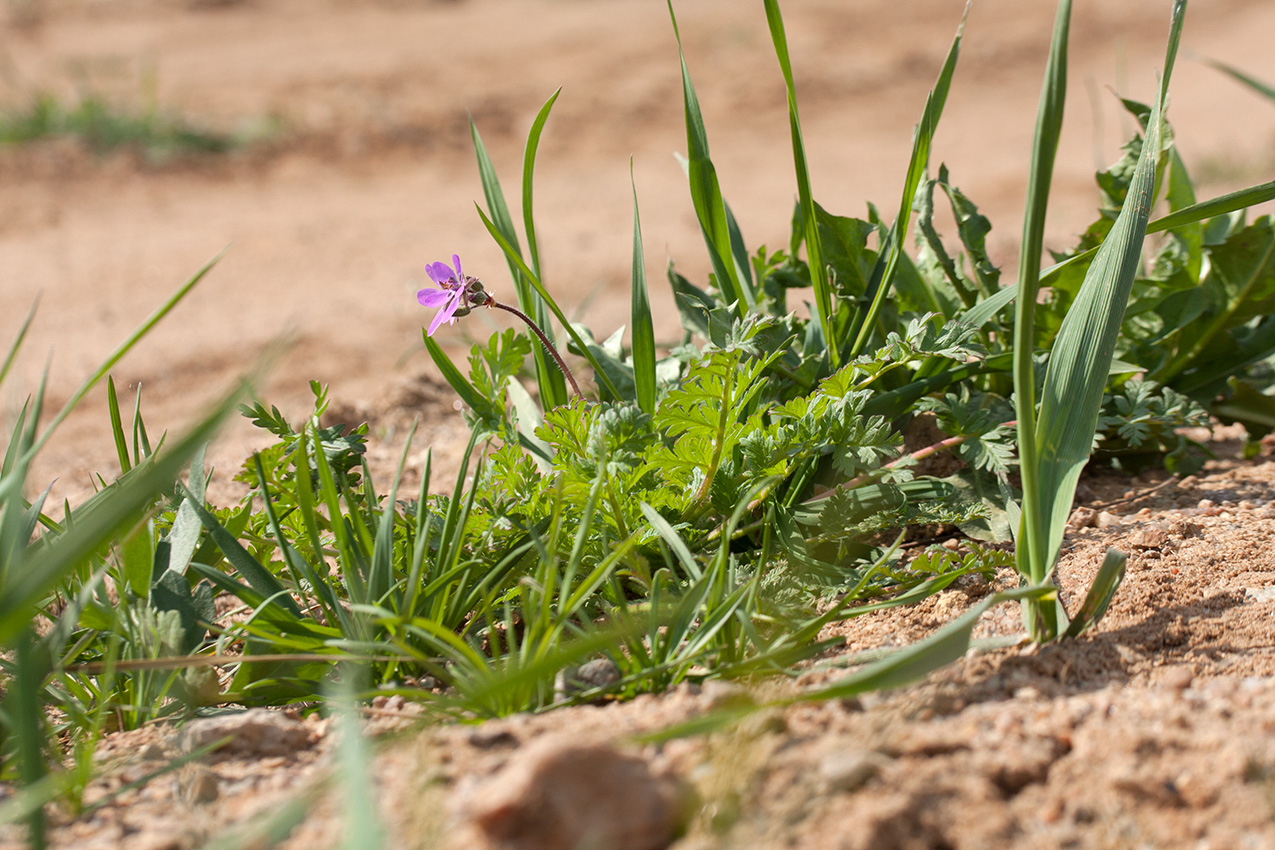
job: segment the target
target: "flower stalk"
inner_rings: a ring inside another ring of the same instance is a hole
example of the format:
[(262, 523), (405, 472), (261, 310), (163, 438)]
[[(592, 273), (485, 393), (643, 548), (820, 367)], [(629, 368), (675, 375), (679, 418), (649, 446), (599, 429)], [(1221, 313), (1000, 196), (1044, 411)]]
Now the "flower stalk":
[(486, 290), (480, 279), (463, 273), (458, 254), (453, 256), (453, 268), (441, 262), (430, 264), (426, 269), (437, 288), (419, 290), (417, 298), (422, 306), (439, 309), (427, 330), (427, 335), (431, 336), (444, 323), (451, 324), (457, 318), (467, 315), (473, 307), (481, 306), (503, 310), (521, 319), (540, 341), (568, 382), (577, 397), (584, 397), (571, 371), (549, 338), (530, 316), (513, 306), (501, 303)]

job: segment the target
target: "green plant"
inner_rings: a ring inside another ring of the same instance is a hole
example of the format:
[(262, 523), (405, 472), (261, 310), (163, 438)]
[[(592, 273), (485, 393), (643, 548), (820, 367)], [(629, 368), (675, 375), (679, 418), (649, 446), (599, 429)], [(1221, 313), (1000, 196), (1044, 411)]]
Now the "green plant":
[[(0, 719), (0, 775), (17, 781), (26, 789), (21, 804), (11, 810), (27, 817), (31, 846), (44, 846), (43, 802), (83, 782), (83, 766), (92, 754), (91, 746), (80, 749), (77, 767), (67, 774), (51, 770), (57, 745), (45, 718), (45, 706), (64, 704), (91, 737), (101, 726), (101, 713), (77, 699), (85, 693), (63, 690), (66, 668), (92, 639), (79, 632), (79, 621), (104, 579), (103, 555), (111, 545), (127, 539), (137, 523), (151, 511), (232, 408), (236, 392), (216, 406), (181, 439), (165, 451), (149, 455), (115, 481), (57, 522), (42, 513), (46, 493), (29, 503), (24, 497), (32, 461), (58, 426), (121, 357), (188, 293), (212, 267), (212, 262), (195, 275), (110, 356), (41, 431), (38, 427), (43, 405), (43, 388), (21, 409), (0, 465), (0, 647), (7, 653), (0, 665), (8, 679)], [(29, 315), (0, 369), (0, 381), (12, 367), (31, 319)]]
[(77, 139), (94, 153), (103, 154), (120, 149), (133, 150), (149, 162), (163, 162), (177, 157), (195, 154), (224, 153), (242, 145), (247, 140), (236, 135), (201, 129), (153, 104), (139, 110), (127, 108), (98, 95), (86, 94), (70, 106), (51, 94), (41, 93), (31, 97), (24, 108), (0, 110), (0, 145), (21, 145), (43, 139), (65, 137)]

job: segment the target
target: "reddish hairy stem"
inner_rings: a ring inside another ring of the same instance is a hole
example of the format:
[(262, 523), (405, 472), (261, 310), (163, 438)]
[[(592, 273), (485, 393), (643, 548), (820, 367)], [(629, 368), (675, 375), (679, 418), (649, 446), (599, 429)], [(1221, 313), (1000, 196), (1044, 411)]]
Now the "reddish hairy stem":
[(561, 356), (547, 336), (529, 316), (517, 308), (498, 302), (495, 298), (487, 294), (486, 306), (503, 310), (516, 316), (524, 322), (538, 338), (546, 351), (550, 354), (572, 388), (577, 397), (584, 397), (572, 373)]

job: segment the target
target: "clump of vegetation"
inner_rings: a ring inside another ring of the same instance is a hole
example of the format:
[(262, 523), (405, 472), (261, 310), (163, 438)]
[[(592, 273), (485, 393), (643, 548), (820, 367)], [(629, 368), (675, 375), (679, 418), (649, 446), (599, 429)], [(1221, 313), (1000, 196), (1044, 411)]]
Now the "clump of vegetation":
[(102, 96), (89, 94), (69, 103), (51, 94), (43, 93), (32, 96), (26, 106), (0, 110), (0, 145), (19, 145), (46, 139), (69, 138), (77, 140), (93, 153), (101, 155), (123, 150), (133, 152), (149, 163), (161, 163), (185, 156), (226, 153), (243, 145), (245, 139), (234, 134), (199, 128), (179, 116), (153, 105), (140, 109), (121, 106)]
[[(668, 269), (685, 334), (678, 346), (656, 351), (635, 188), (631, 328), (602, 338), (568, 320), (541, 278), (531, 191), (538, 141), (558, 94), (545, 103), (528, 136), (522, 179), (524, 253), (491, 158), (472, 128), (487, 208), (479, 216), (508, 259), (517, 306), (507, 305), (459, 264), (434, 263), (420, 303), (439, 310), (424, 335), (429, 354), (463, 402), (472, 434), (451, 489), (433, 487), (429, 457), (416, 493), (399, 491), (413, 436), (408, 434), (396, 475), (382, 491), (365, 461), (366, 426), (322, 425), (328, 391), (315, 381), (312, 415), (297, 423), (257, 400), (240, 409), (276, 440), (242, 468), (251, 494), (232, 508), (207, 504), (201, 445), (239, 401), (232, 394), (185, 438), (153, 442), (137, 407), (127, 427), (112, 384), (108, 393), (121, 476), (57, 522), (24, 496), (30, 462), (57, 423), (39, 432), (40, 394), (20, 414), (0, 467), (0, 642), (4, 675), (0, 779), (24, 787), (3, 816), (27, 818), (32, 846), (43, 844), (43, 804), (55, 800), (76, 812), (101, 732), (220, 705), (289, 705), (340, 693), (340, 705), (389, 689), (421, 702), (436, 716), (488, 717), (596, 698), (659, 691), (687, 679), (778, 674), (831, 645), (818, 637), (828, 623), (923, 599), (964, 577), (1014, 566), (1020, 585), (993, 593), (926, 641), (868, 664), (805, 699), (836, 697), (905, 683), (964, 654), (977, 616), (1002, 600), (1022, 601), (1026, 639), (1041, 642), (1076, 636), (1099, 621), (1122, 578), (1124, 556), (1112, 552), (1079, 609), (1064, 610), (1052, 579), (1077, 478), (1094, 449), (1125, 464), (1159, 461), (1187, 470), (1193, 450), (1177, 428), (1228, 415), (1261, 431), (1267, 414), (1275, 341), (1269, 330), (1271, 220), (1244, 221), (1245, 207), (1275, 197), (1275, 183), (1197, 202), (1163, 113), (1186, 3), (1176, 3), (1160, 90), (1152, 106), (1125, 102), (1143, 126), (1118, 165), (1098, 176), (1107, 203), (1078, 245), (1042, 270), (1043, 223), (1065, 89), (1070, 3), (1061, 2), (1041, 105), (1017, 283), (1003, 287), (984, 247), (990, 224), (929, 153), (959, 56), (960, 28), (923, 109), (895, 218), (836, 215), (813, 198), (785, 33), (777, 1), (764, 4), (788, 99), (798, 199), (788, 245), (750, 250), (722, 192), (686, 59), (681, 60), (690, 187), (713, 273), (701, 286)], [(508, 329), (473, 347), (466, 364), (454, 363), (432, 337), (440, 327), (481, 306), (517, 311), (535, 339)], [(559, 671), (603, 656), (619, 671), (615, 681), (568, 693), (553, 687)], [(972, 539), (960, 554), (936, 547), (901, 556), (906, 533), (960, 530)], [(903, 451), (900, 434), (921, 414), (933, 417), (945, 435), (931, 447)], [(959, 246), (948, 246), (935, 227), (936, 197), (953, 207)], [(924, 474), (917, 461), (950, 450), (958, 470), (942, 478)], [(559, 347), (583, 361), (584, 390), (569, 376)], [(810, 294), (809, 315), (789, 309), (790, 296)], [(972, 541), (1001, 542), (1014, 532), (1016, 555)], [(203, 270), (138, 333), (143, 333), (201, 278)], [(238, 602), (233, 616), (216, 614), (217, 596)], [(114, 356), (71, 402), (108, 375)], [(350, 764), (366, 763), (350, 735)]]

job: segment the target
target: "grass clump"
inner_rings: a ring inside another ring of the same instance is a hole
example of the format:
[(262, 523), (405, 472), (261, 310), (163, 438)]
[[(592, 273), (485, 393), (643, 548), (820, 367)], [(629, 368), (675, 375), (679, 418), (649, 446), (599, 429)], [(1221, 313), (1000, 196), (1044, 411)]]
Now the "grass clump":
[(240, 147), (246, 142), (242, 136), (200, 128), (180, 117), (155, 105), (139, 109), (119, 105), (101, 96), (88, 93), (69, 103), (47, 92), (32, 96), (24, 107), (0, 110), (0, 145), (17, 146), (48, 139), (69, 138), (77, 141), (94, 154), (103, 155), (122, 150), (134, 152), (148, 163), (163, 163), (180, 157), (227, 153)]

